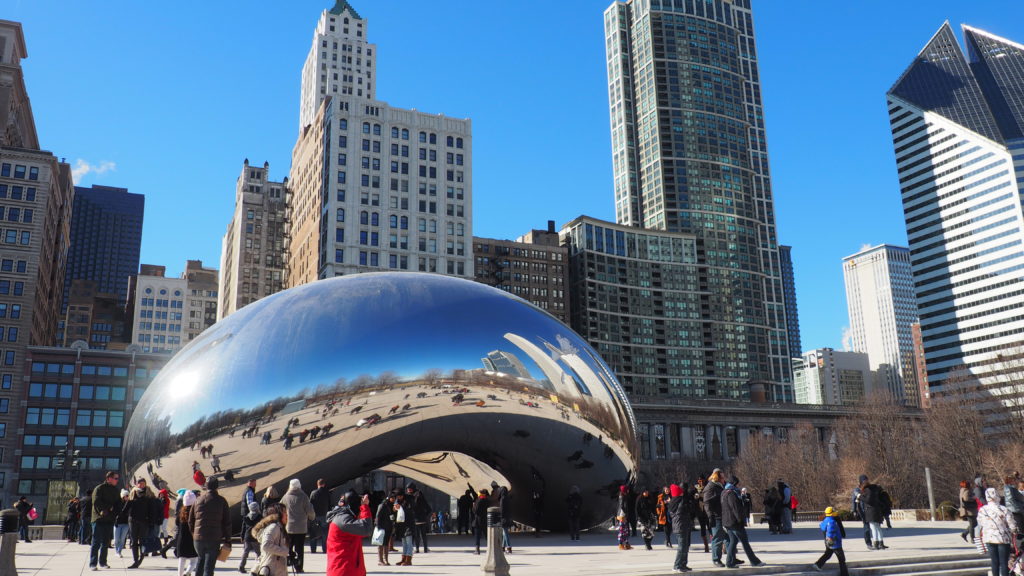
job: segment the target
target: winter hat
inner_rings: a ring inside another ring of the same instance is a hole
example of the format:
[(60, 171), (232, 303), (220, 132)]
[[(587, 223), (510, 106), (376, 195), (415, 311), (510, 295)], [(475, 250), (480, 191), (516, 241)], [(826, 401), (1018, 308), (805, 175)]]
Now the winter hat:
[(176, 493), (178, 498), (183, 498), (185, 493), (187, 490), (183, 488), (176, 491)]
[(217, 490), (219, 486), (219, 480), (215, 477), (207, 479), (206, 488), (209, 490)]
[(350, 490), (344, 494), (344, 498), (346, 505), (354, 511), (358, 512), (360, 508), (361, 502), (361, 498), (354, 490)]
[(992, 502), (998, 501), (998, 497), (997, 492), (994, 488), (987, 488), (985, 492), (986, 500)]
[(121, 489), (120, 494), (121, 497), (123, 498), (129, 496), (130, 492), (126, 489)]
[(868, 476), (864, 474), (863, 474), (859, 476), (858, 480), (860, 484), (864, 484), (864, 483), (868, 482)]
[(733, 475), (730, 478), (729, 482), (735, 486), (739, 485), (739, 480), (737, 476)]
[(301, 490), (301, 483), (299, 479), (295, 478), (296, 479), (291, 479), (289, 483), (289, 489), (292, 490)]
[(679, 486), (675, 484), (670, 484), (670, 493), (673, 498), (679, 497), (683, 494), (683, 490)]
[(492, 489), (496, 490), (500, 487), (499, 486), (497, 482), (492, 480), (491, 485)]
[(827, 507), (825, 510), (825, 516), (833, 516), (834, 514), (834, 509), (831, 507)]
[(188, 490), (183, 497), (183, 506), (190, 506), (194, 504), (197, 498), (195, 492)]
[(257, 513), (257, 515), (260, 511), (260, 507), (259, 503), (255, 502), (249, 502), (248, 507), (251, 513)]

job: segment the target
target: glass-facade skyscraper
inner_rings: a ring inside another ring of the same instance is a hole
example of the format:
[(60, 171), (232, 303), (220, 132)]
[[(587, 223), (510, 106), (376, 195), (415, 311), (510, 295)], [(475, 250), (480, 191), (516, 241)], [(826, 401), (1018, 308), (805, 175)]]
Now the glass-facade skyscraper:
[(128, 277), (138, 275), (145, 201), (144, 195), (129, 192), (124, 188), (94, 185), (90, 188), (76, 186), (71, 224), (71, 240), (64, 282), (64, 297), (61, 315), (65, 313), (73, 279), (84, 279), (96, 281), (98, 292), (118, 295), (122, 304), (126, 303), (128, 292)]
[(961, 48), (949, 22), (944, 23), (886, 95), (901, 190), (929, 389), (935, 392), (963, 381), (981, 379), (996, 396), (1010, 392), (1006, 385), (1020, 376), (1006, 373), (1007, 366), (1019, 368), (1024, 334), (1024, 214), (1021, 207), (1024, 177), (1024, 46), (978, 29), (963, 26), (966, 53)]
[(693, 344), (674, 351), (684, 364), (698, 368), (688, 390), (670, 390), (669, 395), (745, 398), (751, 382), (770, 384), (776, 398), (788, 396), (791, 372), (782, 277), (771, 187), (750, 0), (633, 0), (615, 3), (605, 11), (605, 23), (616, 215), (619, 224), (696, 236), (695, 307), (680, 312), (688, 319), (687, 336)]

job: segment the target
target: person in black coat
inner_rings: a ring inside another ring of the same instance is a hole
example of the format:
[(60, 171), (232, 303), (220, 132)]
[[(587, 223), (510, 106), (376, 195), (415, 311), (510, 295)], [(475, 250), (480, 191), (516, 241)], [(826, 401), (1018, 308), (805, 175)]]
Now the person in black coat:
[(462, 496), (458, 499), (457, 506), (457, 533), (461, 534), (464, 532), (468, 534), (471, 530), (472, 518), (472, 505), (475, 500), (474, 489), (470, 486)]
[(28, 514), (34, 505), (30, 502), (28, 502), (25, 496), (21, 496), (13, 508), (19, 513), (19, 535), (27, 544), (32, 542), (28, 537), (28, 527), (32, 521), (28, 518)]
[(657, 523), (656, 504), (647, 488), (643, 488), (640, 494), (636, 499), (635, 506), (638, 526), (640, 530), (641, 536), (645, 544), (646, 549), (651, 550), (655, 527)]
[(678, 535), (679, 542), (677, 546), (673, 569), (677, 572), (686, 572), (691, 570), (688, 566), (688, 553), (690, 545), (690, 536), (693, 525), (693, 521), (697, 511), (696, 500), (690, 492), (673, 483), (670, 487), (670, 499), (667, 505), (669, 515), (671, 519), (673, 531)]
[(868, 546), (869, 549), (886, 549), (883, 539), (881, 527), (881, 523), (884, 519), (884, 507), (882, 495), (882, 489), (879, 485), (871, 483), (866, 475), (861, 475), (860, 480), (860, 494), (857, 498), (863, 512), (864, 520), (869, 524), (871, 542)]
[[(160, 522), (154, 518), (153, 513), (157, 508), (153, 505), (154, 501), (160, 504), (154, 493), (148, 488), (145, 479), (139, 479), (135, 488), (131, 491), (127, 505), (132, 545), (133, 563), (129, 568), (139, 568), (145, 555), (143, 541), (150, 537), (153, 524)], [(162, 506), (160, 516), (162, 516)]]
[(188, 490), (179, 501), (180, 505), (175, 516), (176, 531), (175, 546), (175, 554), (178, 558), (179, 564), (178, 574), (194, 574), (198, 561), (198, 554), (195, 548), (192, 532), (188, 526), (188, 515), (197, 498), (195, 491)]
[(582, 499), (579, 487), (574, 485), (570, 488), (570, 493), (566, 499), (567, 515), (570, 539), (576, 541), (580, 540), (580, 520), (582, 508)]
[(375, 527), (383, 530), (384, 534), (382, 544), (378, 546), (378, 565), (385, 566), (390, 566), (389, 559), (390, 541), (394, 531), (394, 521), (395, 513), (394, 506), (396, 499), (396, 495), (393, 491), (382, 501), (377, 509), (374, 521)]
[(738, 486), (739, 481), (736, 476), (732, 476), (722, 491), (721, 496), (722, 523), (726, 530), (729, 540), (726, 562), (727, 567), (735, 569), (738, 565), (736, 554), (738, 544), (742, 543), (746, 555), (752, 567), (764, 566), (764, 563), (759, 560), (751, 548), (745, 528), (747, 516), (743, 505), (740, 499), (740, 494)]
[(490, 499), (490, 495), (486, 489), (481, 491), (478, 497), (474, 502), (472, 506), (473, 527), (475, 535), (476, 554), (481, 554), (480, 545), (482, 537), (486, 543), (487, 517), (487, 509), (491, 504)]

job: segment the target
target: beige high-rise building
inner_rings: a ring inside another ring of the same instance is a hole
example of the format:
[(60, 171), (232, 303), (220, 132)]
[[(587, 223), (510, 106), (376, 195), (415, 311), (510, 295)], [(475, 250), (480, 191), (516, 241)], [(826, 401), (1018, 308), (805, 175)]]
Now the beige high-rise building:
[(187, 311), (184, 328), (187, 343), (194, 339), (207, 328), (213, 325), (218, 320), (218, 269), (203, 267), (202, 261), (196, 260), (188, 260), (182, 277), (186, 280), (188, 300), (186, 306)]
[(293, 152), (290, 186), (294, 190), (289, 285), (293, 286), (318, 279), (369, 271), (405, 270), (440, 273), (473, 279), (472, 236), (472, 121), (393, 107), (375, 98), (376, 47), (367, 40), (367, 22), (345, 0), (338, 0), (333, 8), (321, 13), (302, 75), (299, 137)]
[(250, 303), (281, 290), (284, 285), (287, 224), (286, 203), (288, 180), (277, 182), (269, 180), (269, 163), (265, 162), (262, 167), (251, 166), (246, 158), (241, 173), (236, 182), (236, 195), (235, 210), (222, 241), (219, 287), (218, 319), (223, 318)]
[(21, 67), (21, 60), (28, 55), (20, 23), (0, 19), (0, 215), (0, 336), (0, 491), (0, 500), (8, 504), (16, 498), (15, 456), (19, 431), (24, 421), (22, 400), (25, 396), (24, 361), (28, 345), (54, 345), (61, 306), (66, 259), (69, 247), (71, 210), (74, 193), (70, 166), (40, 148), (30, 104)]

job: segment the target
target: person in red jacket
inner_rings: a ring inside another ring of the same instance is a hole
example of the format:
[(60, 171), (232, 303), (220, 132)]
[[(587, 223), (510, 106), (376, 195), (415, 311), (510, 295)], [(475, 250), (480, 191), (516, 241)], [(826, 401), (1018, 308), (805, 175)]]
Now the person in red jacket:
[(362, 538), (370, 535), (373, 529), (368, 494), (363, 495), (361, 499), (354, 491), (349, 490), (340, 500), (337, 506), (327, 514), (328, 532), (326, 546), (327, 555), (326, 576), (365, 576), (367, 572), (362, 547)]

